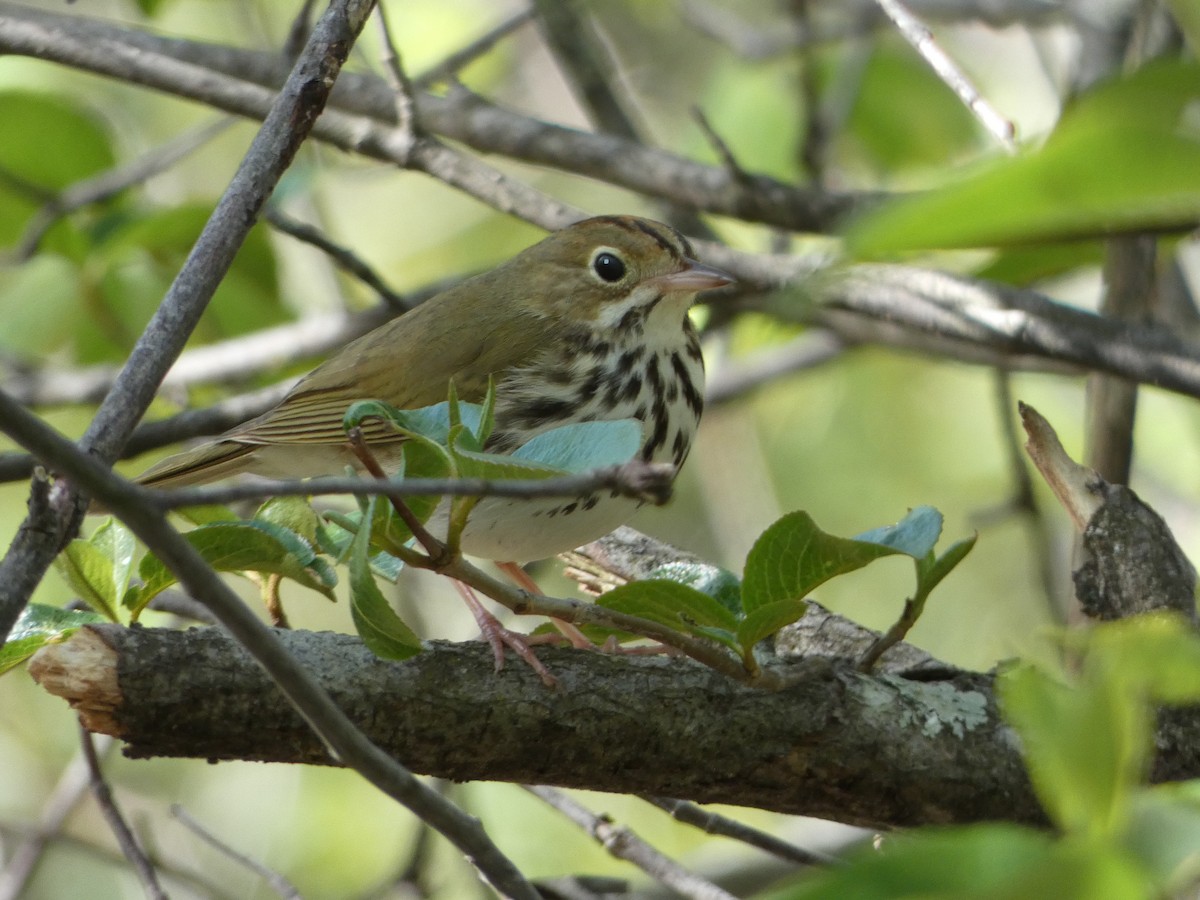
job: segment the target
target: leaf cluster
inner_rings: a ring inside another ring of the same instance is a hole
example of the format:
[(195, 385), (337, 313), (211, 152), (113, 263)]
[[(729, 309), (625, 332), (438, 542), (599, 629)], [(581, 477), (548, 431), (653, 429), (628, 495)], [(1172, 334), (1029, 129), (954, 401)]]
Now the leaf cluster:
[(804, 900), (821, 897), (854, 897), (863, 900), (927, 897), (997, 900), (1037, 897), (1124, 900), (1178, 895), (1200, 879), (1195, 847), (1200, 839), (1200, 781), (1148, 786), (1156, 708), (1200, 702), (1200, 639), (1186, 622), (1170, 614), (1153, 614), (1101, 625), (1066, 637), (1071, 662), (1057, 672), (1020, 662), (1000, 674), (998, 683), (1003, 715), (1018, 735), (1034, 787), (1056, 830), (1052, 833), (1006, 824), (921, 829), (884, 840), (881, 850), (862, 851), (838, 868), (772, 894), (773, 900)]

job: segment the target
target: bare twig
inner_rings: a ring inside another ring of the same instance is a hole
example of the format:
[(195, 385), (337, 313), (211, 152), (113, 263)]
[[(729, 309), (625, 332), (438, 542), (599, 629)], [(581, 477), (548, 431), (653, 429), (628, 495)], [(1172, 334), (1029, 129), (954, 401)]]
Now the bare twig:
[(532, 0), (537, 16), (539, 31), (558, 65), (566, 75), (568, 84), (598, 130), (630, 140), (638, 140), (642, 130), (634, 120), (631, 111), (618, 95), (614, 82), (615, 64), (597, 39), (594, 22), (579, 4), (549, 0)]
[(616, 858), (632, 863), (657, 881), (669, 887), (680, 896), (700, 900), (737, 900), (730, 893), (690, 872), (648, 844), (627, 828), (615, 825), (609, 817), (595, 814), (563, 792), (554, 788), (525, 785), (525, 789), (562, 814), (591, 836)]
[(731, 175), (740, 180), (744, 180), (750, 177), (748, 172), (742, 168), (728, 144), (715, 129), (704, 112), (698, 105), (692, 108), (692, 115), (706, 138), (721, 160), (722, 164)]
[(829, 331), (813, 329), (781, 346), (762, 351), (745, 360), (726, 360), (710, 374), (706, 380), (705, 405), (717, 405), (728, 402), (789, 375), (819, 367), (842, 357), (848, 351), (847, 343)]
[(147, 896), (156, 900), (166, 900), (167, 896), (159, 883), (155, 869), (134, 835), (117, 806), (111, 790), (101, 771), (99, 758), (91, 733), (81, 726), (80, 733), (83, 757), (86, 762), (92, 794), (124, 855), (135, 871)]
[[(402, 64), (400, 55), (391, 35), (383, 5), (376, 6), (376, 19), (379, 25), (381, 48), (381, 60), (384, 66), (387, 81), (393, 92), (396, 128), (400, 136), (400, 146), (411, 146), (418, 138), (420, 128), (416, 117), (414, 88)], [(408, 153), (402, 150), (405, 159), (401, 164), (406, 164)]]
[(202, 840), (222, 854), (258, 875), (266, 881), (269, 888), (281, 897), (298, 900), (302, 895), (286, 877), (248, 856), (236, 850), (215, 836), (212, 832), (202, 825), (178, 803), (171, 805), (171, 815)]
[[(1138, 391), (1137, 383), (1100, 374), (1093, 374), (1088, 377), (1086, 408), (1087, 444), (1086, 463), (1109, 483), (1128, 484), (1133, 461), (1133, 447)], [(1155, 291), (1157, 243), (1154, 237), (1146, 235), (1116, 237), (1107, 242), (1104, 271), (1105, 289), (1100, 306), (1100, 313), (1116, 320), (1149, 321)]]
[(978, 91), (964, 72), (938, 45), (929, 29), (925, 26), (898, 0), (877, 0), (879, 6), (894, 23), (902, 35), (925, 60), (935, 72), (955, 93), (985, 129), (1010, 153), (1016, 153), (1015, 128), (1012, 122), (998, 113)]
[(642, 796), (643, 800), (663, 810), (677, 820), (701, 829), (706, 833), (730, 838), (765, 851), (785, 860), (807, 866), (826, 865), (835, 862), (834, 858), (822, 853), (802, 848), (725, 816), (712, 812), (688, 801), (648, 796)]
[(1058, 594), (1056, 572), (1053, 553), (1054, 543), (1046, 518), (1034, 490), (1023, 447), (1023, 441), (1017, 432), (1015, 415), (1016, 407), (1011, 387), (1011, 375), (1006, 370), (994, 371), (995, 405), (1001, 428), (1002, 442), (1012, 481), (1012, 493), (1009, 499), (998, 507), (981, 511), (971, 516), (979, 527), (986, 527), (1011, 514), (1021, 516), (1025, 523), (1030, 554), (1036, 560), (1042, 592), (1051, 621), (1063, 621), (1063, 607), (1055, 601)]
[(1117, 322), (1055, 302), (1036, 292), (980, 282), (946, 273), (897, 266), (869, 264), (826, 273), (806, 285), (816, 299), (814, 306), (772, 306), (774, 314), (804, 321), (818, 320), (849, 339), (881, 341), (967, 361), (1024, 368), (1035, 357), (1038, 367), (1049, 371), (1056, 362), (1060, 371), (1097, 370), (1200, 398), (1200, 346), (1167, 329), (1137, 322)]
[(661, 504), (667, 499), (676, 470), (671, 464), (635, 462), (607, 467), (579, 474), (538, 480), (494, 480), (482, 478), (412, 479), (388, 480), (385, 474), (381, 479), (334, 477), (306, 480), (263, 480), (242, 484), (192, 487), (172, 489), (143, 489), (143, 501), (165, 511), (193, 506), (225, 504), (283, 496), (325, 496), (339, 494), (358, 496), (395, 495), (401, 497), (441, 495), (452, 496), (487, 496), (529, 498), (578, 496), (599, 489), (614, 491), (624, 496)]
[(327, 255), (340, 267), (375, 291), (382, 301), (397, 312), (405, 311), (413, 305), (412, 301), (393, 291), (384, 281), (381, 276), (354, 252), (332, 241), (317, 228), (289, 217), (277, 205), (269, 204), (264, 211), (264, 218), (276, 229), (290, 236), (319, 249)]
[[(179, 865), (166, 860), (155, 859), (156, 866), (165, 881), (170, 881), (184, 886), (196, 895), (215, 900), (243, 900), (242, 896), (231, 893), (224, 884), (217, 884), (213, 878), (186, 869)], [(128, 864), (122, 854), (99, 840), (70, 833), (60, 833), (54, 839), (56, 847), (87, 857), (109, 866), (118, 867)], [(30, 840), (35, 836), (21, 826), (0, 822), (0, 840)], [(23, 892), (14, 898), (0, 893), (9, 900), (18, 900), (29, 895)], [(106, 735), (95, 735), (97, 742), (108, 739)]]
[(130, 162), (73, 184), (48, 201), (34, 216), (12, 252), (12, 257), (19, 262), (29, 259), (36, 251), (46, 233), (57, 221), (82, 207), (103, 201), (170, 168), (228, 128), (236, 120), (230, 117), (221, 117), (215, 121), (191, 130)]
[(413, 79), (413, 86), (420, 89), (426, 89), (439, 82), (453, 78), (468, 65), (487, 53), (500, 41), (528, 22), (532, 17), (534, 11), (530, 8), (516, 12), (493, 28), (449, 55), (443, 60)]
[[(25, 888), (37, 867), (49, 842), (57, 838), (68, 816), (78, 805), (90, 787), (90, 776), (87, 762), (81, 750), (64, 768), (57, 782), (46, 798), (34, 830), (10, 851), (5, 867), (0, 872), (0, 900), (16, 900), (25, 895)], [(111, 744), (112, 739), (102, 735), (97, 740), (103, 753)]]

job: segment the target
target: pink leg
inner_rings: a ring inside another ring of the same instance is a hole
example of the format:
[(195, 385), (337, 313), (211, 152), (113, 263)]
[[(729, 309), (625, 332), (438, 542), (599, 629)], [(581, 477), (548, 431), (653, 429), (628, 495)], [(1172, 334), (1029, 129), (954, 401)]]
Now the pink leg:
[[(495, 565), (508, 576), (518, 586), (533, 594), (543, 593), (538, 585), (520, 565), (514, 562), (496, 562)], [(574, 624), (551, 618), (551, 622), (572, 645), (578, 649), (596, 650), (596, 645), (583, 634)]]
[(489, 612), (483, 606), (470, 587), (457, 581), (452, 581), (473, 614), (484, 638), (492, 648), (495, 664), (495, 669), (498, 673), (504, 666), (504, 647), (508, 646), (537, 673), (547, 687), (556, 687), (557, 681), (542, 662), (536, 656), (525, 636), (506, 628)]

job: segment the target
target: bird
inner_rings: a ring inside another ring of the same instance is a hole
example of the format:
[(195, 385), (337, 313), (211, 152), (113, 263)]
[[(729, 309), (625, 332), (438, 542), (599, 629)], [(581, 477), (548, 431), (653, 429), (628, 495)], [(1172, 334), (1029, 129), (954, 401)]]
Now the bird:
[[(135, 479), (144, 486), (163, 488), (206, 483), (244, 472), (276, 478), (316, 478), (363, 466), (347, 441), (342, 417), (355, 400), (375, 400), (406, 410), (445, 401), (451, 381), (460, 400), (479, 403), (494, 382), (496, 423), (485, 450), (509, 453), (540, 433), (575, 422), (635, 419), (642, 425), (640, 460), (683, 466), (703, 412), (704, 366), (698, 334), (688, 314), (698, 292), (733, 284), (732, 275), (697, 260), (688, 239), (670, 225), (636, 216), (608, 215), (585, 219), (555, 232), (495, 268), (465, 280), (350, 343), (299, 381), (277, 406), (214, 439), (159, 462)], [(606, 493), (574, 498), (485, 498), (475, 507), (462, 534), (460, 548), (469, 555), (502, 563), (524, 562), (549, 557), (594, 540), (628, 521), (639, 501)], [(362, 435), (385, 471), (399, 466), (404, 438), (380, 420), (364, 421)]]

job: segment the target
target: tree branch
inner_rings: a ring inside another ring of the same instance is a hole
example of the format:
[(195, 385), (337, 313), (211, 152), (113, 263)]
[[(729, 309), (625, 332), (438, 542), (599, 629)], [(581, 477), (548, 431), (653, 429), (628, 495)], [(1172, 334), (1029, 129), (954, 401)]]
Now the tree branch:
[[(490, 650), (484, 643), (436, 644), (401, 665), (377, 659), (352, 635), (278, 630), (277, 641), (319, 678), (323, 688), (376, 745), (415, 771), (455, 780), (501, 780), (627, 793), (645, 793), (755, 807), (876, 827), (1002, 819), (1042, 822), (1014, 741), (996, 713), (990, 676), (967, 674), (929, 683), (855, 673), (852, 662), (811, 658), (785, 666), (793, 685), (777, 693), (748, 688), (686, 659), (617, 656), (546, 647), (538, 652), (558, 677), (559, 688), (549, 691), (532, 671), (516, 665), (495, 674)], [(334, 764), (334, 760), (296, 712), (277, 695), (247, 652), (218, 629), (198, 628), (184, 632), (99, 625), (38, 653), (29, 670), (44, 688), (71, 701), (89, 728), (121, 737), (128, 755)], [(166, 665), (190, 672), (184, 682), (160, 677)]]

